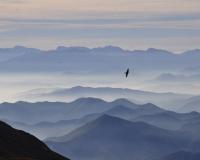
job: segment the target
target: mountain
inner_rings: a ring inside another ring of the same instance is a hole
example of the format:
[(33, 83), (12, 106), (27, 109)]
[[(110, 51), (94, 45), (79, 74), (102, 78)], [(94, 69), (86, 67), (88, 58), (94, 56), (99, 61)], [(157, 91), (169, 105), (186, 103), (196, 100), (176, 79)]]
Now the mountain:
[[(55, 122), (47, 121), (42, 121), (38, 123), (34, 124), (28, 124), (20, 122), (9, 121), (9, 120), (4, 119), (7, 123), (16, 128), (23, 130), (32, 134), (42, 140), (50, 137), (61, 136), (65, 135), (65, 134), (69, 133), (75, 129), (84, 125), (89, 122), (94, 120), (105, 114), (112, 116), (129, 120), (129, 119), (133, 119), (137, 117), (145, 114), (146, 115), (152, 115), (152, 114), (164, 112), (165, 110), (151, 104), (139, 105), (136, 106), (134, 103), (131, 107), (131, 103), (124, 99), (120, 99), (106, 104), (107, 105), (109, 109), (111, 104), (111, 109), (104, 111), (106, 112), (101, 112), (97, 113), (95, 112), (91, 114), (87, 114), (86, 116), (76, 119), (64, 120), (60, 120)], [(38, 121), (43, 119), (43, 116), (41, 119), (38, 115)], [(130, 105), (129, 107), (125, 106), (125, 104)], [(84, 113), (84, 108), (79, 111), (83, 110)]]
[[(8, 120), (4, 119), (7, 123), (14, 127), (25, 131), (30, 133), (34, 135), (40, 139), (43, 140), (50, 137), (61, 136), (65, 135), (78, 128), (98, 118), (104, 114), (128, 120), (134, 122), (144, 122), (148, 124), (156, 126), (160, 128), (171, 130), (179, 130), (186, 133), (187, 132), (189, 136), (193, 136), (199, 133), (197, 129), (200, 122), (200, 115), (198, 112), (184, 113), (178, 113), (162, 109), (152, 104), (137, 105), (133, 104), (133, 106), (125, 106), (126, 103), (131, 104), (129, 101), (121, 99), (111, 102), (106, 105), (109, 109), (103, 112), (87, 114), (81, 118), (64, 120), (59, 120), (55, 122), (50, 121), (42, 121), (44, 117), (38, 116), (39, 123), (33, 124), (28, 124), (20, 122), (15, 122)], [(112, 105), (111, 109), (109, 105)], [(66, 119), (70, 117), (64, 117)], [(120, 104), (122, 105), (117, 105)]]
[(110, 103), (114, 106), (119, 106), (117, 105), (126, 106), (128, 108), (132, 109), (136, 109), (140, 106), (139, 105), (132, 102), (124, 98), (118, 98), (120, 99), (116, 99)]
[(166, 155), (183, 149), (187, 147), (188, 143), (181, 135), (176, 132), (162, 129), (149, 125), (145, 123), (141, 122), (134, 123), (129, 121), (106, 115), (104, 115), (99, 118), (79, 128), (67, 135), (62, 137), (53, 138), (47, 139), (46, 144), (51, 148), (58, 152), (64, 155), (69, 155), (72, 159), (76, 160), (80, 159), (85, 160), (102, 160), (106, 159), (113, 160), (118, 160), (122, 159), (127, 160), (133, 159), (142, 160), (147, 160)]
[(128, 105), (127, 107), (135, 108), (137, 105), (126, 100), (119, 100), (111, 102), (107, 102), (103, 100), (95, 98), (81, 98), (76, 100), (69, 103), (55, 102), (44, 102), (30, 103), (26, 102), (8, 103), (4, 103), (0, 104), (0, 119), (5, 119), (10, 121), (19, 122), (25, 122), (28, 124), (32, 124), (46, 121), (49, 122), (54, 122), (62, 120), (78, 119), (90, 114), (97, 113), (102, 113), (116, 106), (117, 105)]
[[(75, 99), (83, 97), (96, 97), (110, 101), (112, 100), (119, 99), (123, 100), (124, 98), (140, 104), (149, 103), (149, 102), (165, 108), (168, 109), (175, 110), (181, 106), (179, 105), (183, 105), (183, 101), (193, 96), (185, 94), (165, 93), (159, 93), (144, 91), (130, 89), (124, 88), (119, 88), (99, 87), (97, 88), (91, 87), (75, 86), (77, 87), (59, 89), (55, 89), (48, 92), (45, 90), (42, 92), (41, 90), (35, 91), (30, 91), (26, 92), (19, 96), (20, 99), (32, 99), (39, 100), (37, 99), (56, 100), (65, 101), (68, 99)], [(127, 105), (130, 105), (125, 102), (127, 107)]]
[(157, 160), (199, 160), (200, 158), (200, 152), (195, 153), (195, 152), (184, 151), (181, 151), (174, 153), (159, 159)]
[(138, 70), (149, 71), (161, 71), (159, 70), (166, 71), (183, 70), (183, 69), (199, 65), (200, 55), (198, 50), (194, 50), (186, 53), (180, 54), (175, 54), (168, 51), (151, 48), (147, 50), (136, 50), (132, 51), (124, 50), (118, 47), (112, 46), (101, 47), (97, 48), (73, 47), (65, 47), (61, 46), (54, 50), (35, 52), (19, 56), (0, 63), (0, 71), (9, 72), (31, 72), (35, 71), (46, 72), (52, 72), (59, 71), (57, 72), (78, 73), (116, 73), (127, 67), (134, 68)]
[(27, 160), (68, 160), (68, 159), (50, 150), (44, 143), (40, 141), (36, 138), (29, 134), (19, 130), (17, 130), (11, 127), (5, 123), (1, 121), (0, 122), (0, 159), (3, 160), (15, 160), (13, 159)]
[(6, 119), (10, 121), (23, 122), (25, 122), (29, 124), (47, 120), (52, 121), (56, 121), (59, 117), (62, 118), (62, 116), (65, 116), (63, 112), (62, 114), (62, 111), (68, 111), (65, 103), (55, 102), (39, 102), (35, 103), (21, 102), (18, 102), (14, 103), (4, 103), (0, 104), (0, 118), (2, 119)]
[(17, 58), (15, 57), (21, 56), (27, 54), (41, 52), (39, 51), (41, 50), (32, 48), (28, 48), (21, 46), (16, 46), (13, 48), (0, 48), (0, 62), (2, 62), (6, 61), (10, 59)]
[(105, 114), (113, 116), (118, 117), (125, 119), (129, 119), (133, 117), (134, 115), (134, 118), (137, 114), (134, 109), (129, 108), (122, 105), (117, 105), (119, 106), (116, 106), (105, 112), (104, 112)]
[[(171, 130), (177, 130), (181, 128), (185, 125), (189, 123), (191, 123), (197, 120), (198, 119), (200, 119), (200, 114), (196, 112), (187, 113), (183, 114), (169, 111), (164, 111), (159, 113), (153, 114), (148, 114), (139, 116), (131, 119), (134, 122), (141, 121), (158, 127)], [(188, 125), (187, 129), (191, 128)]]
[(62, 136), (69, 133), (74, 130), (82, 126), (91, 121), (96, 119), (102, 115), (100, 114), (91, 114), (79, 119), (63, 120), (62, 120), (55, 122), (42, 122), (34, 124), (28, 124), (19, 122), (15, 122), (7, 120), (2, 120), (5, 122), (14, 127), (18, 129), (23, 130), (35, 136), (41, 140), (43, 140), (49, 138), (49, 137)]
[(183, 125), (181, 120), (180, 120), (173, 116), (167, 113), (164, 112), (162, 113), (151, 115), (145, 115), (135, 118), (134, 118), (131, 120), (135, 122), (140, 121), (145, 122), (152, 125), (162, 128), (168, 129), (172, 129), (174, 130), (178, 129)]
[(136, 108), (129, 108), (125, 106), (121, 105), (117, 105), (109, 110), (103, 113), (111, 116), (113, 116), (129, 120), (132, 119), (133, 119), (142, 115), (150, 115), (158, 113), (161, 113), (165, 111), (164, 109), (159, 108), (159, 107), (149, 103), (143, 105), (141, 105)]
[(183, 112), (190, 112), (195, 111), (200, 112), (200, 96), (194, 96), (194, 97), (187, 99), (185, 103), (178, 111)]
[[(200, 65), (199, 64), (195, 64), (193, 65), (189, 66), (191, 67), (187, 67), (182, 71), (189, 73), (195, 74), (199, 74), (200, 69)], [(200, 49), (194, 49), (196, 50), (191, 50), (183, 53), (183, 55), (187, 55), (187, 56), (195, 58), (195, 57), (198, 58), (200, 54)]]

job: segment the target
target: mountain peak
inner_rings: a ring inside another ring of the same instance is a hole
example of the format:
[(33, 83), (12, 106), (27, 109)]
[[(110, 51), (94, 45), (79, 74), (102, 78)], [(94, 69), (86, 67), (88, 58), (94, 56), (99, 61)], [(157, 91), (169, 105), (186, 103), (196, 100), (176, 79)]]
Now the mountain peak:
[(130, 101), (124, 98), (121, 98), (114, 100), (113, 103), (119, 103), (117, 102), (121, 103), (120, 102), (132, 103)]
[(172, 53), (166, 50), (160, 49), (150, 48), (146, 50), (148, 53), (159, 53), (157, 54), (163, 53), (168, 54), (172, 54)]
[(111, 102), (113, 104), (117, 105), (121, 105), (131, 108), (136, 108), (139, 106), (137, 104), (133, 103), (130, 101), (124, 98), (120, 98), (118, 99), (117, 99)]
[(147, 103), (140, 106), (143, 107), (148, 107), (155, 108), (159, 108), (159, 107), (151, 103)]
[(41, 50), (39, 49), (34, 48), (30, 48), (23, 46), (16, 46), (12, 49), (19, 52), (22, 51), (20, 52), (29, 51), (33, 51), (38, 52)]
[(145, 108), (146, 112), (148, 109), (148, 112), (153, 111), (154, 113), (158, 113), (166, 111), (166, 110), (159, 107), (151, 103), (147, 103), (147, 104), (140, 105), (139, 109), (143, 109), (144, 110)]
[(80, 98), (72, 102), (73, 103), (105, 103), (105, 101), (101, 99), (92, 97), (83, 97), (85, 98)]
[(131, 122), (127, 120), (113, 116), (112, 116), (105, 114), (95, 120), (88, 124), (89, 127), (93, 128), (92, 126), (102, 127), (105, 126), (111, 126), (115, 128), (115, 126), (125, 126), (130, 125), (130, 127), (137, 128), (143, 130), (143, 129), (156, 128), (156, 127), (150, 125), (143, 122)]
[(27, 49), (27, 47), (21, 46), (15, 46), (14, 49)]
[(106, 53), (113, 52), (117, 52), (117, 53), (121, 52), (125, 52), (127, 51), (122, 49), (122, 48), (115, 46), (109, 45), (107, 46), (94, 48), (91, 50), (98, 52), (108, 52)]

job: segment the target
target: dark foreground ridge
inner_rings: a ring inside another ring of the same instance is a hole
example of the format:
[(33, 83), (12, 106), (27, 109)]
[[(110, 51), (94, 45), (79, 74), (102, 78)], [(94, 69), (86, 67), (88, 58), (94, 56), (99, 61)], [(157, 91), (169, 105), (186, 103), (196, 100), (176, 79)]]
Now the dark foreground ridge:
[(68, 158), (66, 158), (52, 151), (42, 142), (33, 136), (23, 131), (17, 130), (11, 127), (5, 123), (1, 121), (0, 122), (0, 160), (68, 160)]

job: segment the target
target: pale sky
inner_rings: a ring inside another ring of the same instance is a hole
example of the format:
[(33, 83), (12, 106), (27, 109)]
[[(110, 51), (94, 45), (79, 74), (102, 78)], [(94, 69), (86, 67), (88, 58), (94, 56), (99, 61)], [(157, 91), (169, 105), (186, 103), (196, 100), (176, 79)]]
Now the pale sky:
[(115, 45), (129, 49), (144, 49), (152, 47), (171, 50), (179, 52), (185, 50), (200, 48), (200, 0), (115, 0), (55, 0), (0, 0), (0, 47), (12, 47), (16, 45), (20, 45), (39, 48), (48, 49), (54, 48), (59, 45), (72, 46), (83, 46), (92, 47), (108, 45)]

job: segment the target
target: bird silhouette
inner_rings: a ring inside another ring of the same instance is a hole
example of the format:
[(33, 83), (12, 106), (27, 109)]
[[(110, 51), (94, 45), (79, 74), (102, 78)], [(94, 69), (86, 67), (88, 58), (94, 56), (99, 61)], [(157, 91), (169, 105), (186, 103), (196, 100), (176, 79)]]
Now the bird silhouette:
[(129, 73), (129, 67), (125, 73), (126, 79), (128, 77)]

